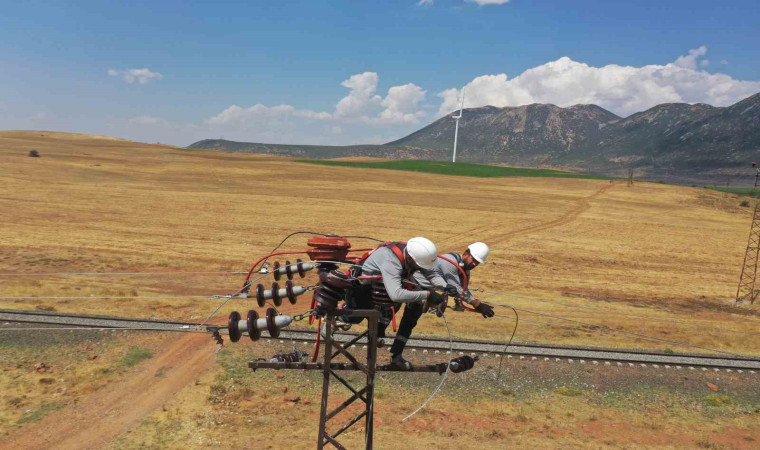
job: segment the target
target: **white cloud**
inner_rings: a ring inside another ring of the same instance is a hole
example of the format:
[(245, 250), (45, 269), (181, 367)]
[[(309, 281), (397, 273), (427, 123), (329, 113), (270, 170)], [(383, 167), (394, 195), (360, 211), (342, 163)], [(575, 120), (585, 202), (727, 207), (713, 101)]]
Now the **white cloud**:
[(507, 3), (511, 0), (466, 0), (472, 2), (473, 2), (479, 5), (502, 5)]
[(136, 82), (139, 84), (145, 84), (152, 80), (157, 80), (163, 78), (160, 73), (151, 71), (147, 68), (140, 69), (135, 69), (119, 70), (109, 69), (106, 73), (110, 76), (121, 76), (126, 82), (131, 84)]
[(417, 3), (418, 6), (428, 6), (433, 5), (434, 1), (435, 0), (419, 0)]
[(697, 62), (700, 57), (704, 56), (707, 52), (707, 48), (703, 45), (696, 49), (689, 50), (688, 55), (680, 56), (676, 60), (673, 64), (679, 67), (695, 70), (697, 67)]
[(419, 119), (425, 116), (425, 112), (421, 110), (419, 106), (425, 97), (426, 91), (412, 83), (404, 85), (391, 87), (388, 92), (387, 96), (382, 100), (381, 105), (385, 108), (375, 120), (381, 123), (390, 124), (409, 123), (414, 124), (419, 123)]
[[(509, 79), (507, 74), (485, 75), (476, 78), (466, 85), (465, 107), (476, 107), (490, 105), (499, 107), (523, 105), (533, 103), (550, 103), (560, 106), (570, 106), (576, 104), (596, 104), (617, 114), (624, 116), (647, 109), (658, 104), (669, 102), (706, 103), (717, 106), (727, 106), (760, 91), (760, 81), (741, 81), (721, 73), (711, 73), (697, 69), (700, 59), (708, 51), (703, 45), (678, 58), (675, 62), (662, 65), (648, 65), (640, 67), (612, 65), (594, 67), (565, 57), (527, 70), (513, 79)], [(444, 115), (458, 108), (458, 97), (462, 91), (452, 88), (439, 93), (444, 100), (437, 113)]]
[(383, 100), (380, 96), (375, 94), (379, 78), (376, 72), (364, 72), (364, 73), (353, 75), (348, 79), (343, 81), (341, 85), (350, 89), (349, 94), (338, 102), (335, 108), (336, 117), (365, 117), (378, 107)]

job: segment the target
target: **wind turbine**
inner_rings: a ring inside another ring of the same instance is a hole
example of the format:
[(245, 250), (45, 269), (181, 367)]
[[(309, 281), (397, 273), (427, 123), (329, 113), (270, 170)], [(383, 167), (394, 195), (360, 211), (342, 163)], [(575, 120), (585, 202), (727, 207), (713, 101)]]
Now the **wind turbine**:
[(457, 116), (451, 116), (456, 120), (455, 131), (453, 154), (452, 162), (455, 163), (456, 161), (456, 155), (458, 135), (458, 131), (459, 121), (462, 117), (462, 114), (464, 102), (465, 88), (463, 87), (462, 93), (462, 97), (459, 115)]

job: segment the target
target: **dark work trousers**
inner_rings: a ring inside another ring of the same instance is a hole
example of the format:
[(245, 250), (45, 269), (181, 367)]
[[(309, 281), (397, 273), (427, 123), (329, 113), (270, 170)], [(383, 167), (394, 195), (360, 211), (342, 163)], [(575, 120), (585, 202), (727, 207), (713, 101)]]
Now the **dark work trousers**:
[(392, 356), (400, 355), (404, 351), (407, 341), (411, 335), (413, 329), (416, 325), (423, 312), (423, 304), (414, 302), (416, 303), (407, 303), (394, 341), (390, 351)]
[[(375, 307), (372, 298), (372, 285), (362, 285), (360, 286), (352, 287), (347, 291), (345, 304), (348, 309), (374, 309)], [(386, 330), (392, 318), (392, 312), (389, 306), (382, 306), (380, 310), (381, 314), (378, 324), (378, 337), (382, 338), (386, 336)], [(345, 317), (341, 319), (347, 323), (352, 323), (356, 324), (360, 323), (364, 318), (349, 318)], [(400, 308), (400, 303), (395, 303), (394, 307), (397, 312)]]

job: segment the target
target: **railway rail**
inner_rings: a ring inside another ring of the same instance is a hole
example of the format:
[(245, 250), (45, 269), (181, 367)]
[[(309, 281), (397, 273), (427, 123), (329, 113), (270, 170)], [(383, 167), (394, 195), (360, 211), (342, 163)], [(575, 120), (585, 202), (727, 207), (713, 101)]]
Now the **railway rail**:
[[(619, 349), (519, 343), (511, 343), (505, 351), (504, 343), (476, 340), (453, 340), (453, 353), (478, 355), (482, 357), (503, 355), (508, 358), (536, 361), (547, 361), (596, 365), (600, 364), (635, 367), (646, 367), (679, 370), (722, 370), (753, 374), (760, 372), (760, 357), (700, 354), (666, 353), (634, 349)], [(89, 315), (82, 315), (36, 311), (0, 310), (0, 330), (11, 324), (39, 324), (47, 326), (123, 330), (213, 333), (217, 332), (226, 334), (226, 326), (211, 324), (202, 325), (194, 323)], [(449, 353), (449, 339), (420, 337), (409, 340), (407, 347), (414, 351), (426, 353)], [(262, 337), (296, 344), (309, 345), (316, 341), (317, 334), (314, 330), (282, 330), (278, 338)], [(347, 342), (357, 335), (350, 333), (336, 333), (335, 342)], [(355, 345), (366, 345), (365, 340), (358, 340)]]

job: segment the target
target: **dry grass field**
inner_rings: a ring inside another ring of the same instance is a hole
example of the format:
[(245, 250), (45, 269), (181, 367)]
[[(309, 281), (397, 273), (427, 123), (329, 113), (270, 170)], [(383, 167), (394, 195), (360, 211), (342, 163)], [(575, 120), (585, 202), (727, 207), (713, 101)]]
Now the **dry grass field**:
[[(291, 232), (305, 230), (401, 240), (420, 234), (434, 240), (442, 251), (462, 251), (470, 241), (483, 240), (492, 247), (489, 263), (474, 270), (472, 284), (484, 299), (521, 309), (515, 340), (612, 347), (639, 347), (694, 352), (694, 348), (600, 332), (598, 328), (536, 315), (529, 311), (560, 316), (628, 332), (743, 354), (760, 354), (758, 308), (731, 306), (752, 214), (734, 194), (655, 184), (555, 178), (476, 178), (311, 165), (260, 155), (212, 153), (77, 134), (0, 131), (0, 309), (30, 309), (202, 321), (220, 303), (206, 296), (235, 292), (243, 276), (168, 273), (242, 271)], [(387, 405), (394, 392), (390, 384), (379, 401), (379, 442), (392, 449), (396, 430), (407, 440), (423, 445), (461, 447), (474, 437), (483, 448), (502, 448), (506, 445), (553, 447), (560, 445), (752, 447), (760, 431), (755, 397), (720, 408), (695, 406), (686, 394), (655, 393), (657, 400), (630, 411), (612, 402), (597, 402), (582, 389), (575, 396), (551, 386), (542, 391), (516, 385), (497, 387), (517, 394), (471, 399), (485, 419), (438, 444), (447, 421), (466, 424), (465, 395), (454, 389), (435, 402), (418, 423), (400, 425), (397, 419), (424, 399), (434, 381), (402, 391), (400, 412)], [(114, 448), (195, 446), (246, 442), (246, 438), (293, 425), (303, 445), (278, 436), (272, 447), (310, 447), (316, 423), (314, 393), (295, 373), (286, 375), (291, 389), (313, 399), (310, 404), (282, 402), (281, 382), (271, 382), (273, 374), (237, 375), (229, 364), (198, 371), (195, 383), (168, 387), (164, 406), (124, 429), (112, 429)], [(24, 364), (4, 363), (2, 386), (23, 386), (29, 397), (7, 388), (2, 395), (5, 411), (0, 429), (14, 439), (29, 427), (47, 426), (75, 399), (99, 395), (101, 386), (131, 372), (161, 369), (141, 363), (130, 369), (117, 369), (127, 347), (144, 346), (159, 356), (178, 336), (106, 338), (100, 364), (113, 363), (111, 368), (73, 369), (79, 388), (67, 387), (42, 422), (20, 421), (42, 405), (46, 384), (36, 384), (41, 375)], [(455, 336), (506, 339), (514, 322), (503, 317), (486, 321), (474, 315), (451, 313), (449, 319)], [(4, 350), (11, 358), (64, 358), (13, 344)], [(242, 362), (258, 351), (256, 346), (242, 345), (224, 350), (219, 356)], [(445, 335), (441, 321), (426, 316), (417, 328), (420, 334)], [(222, 324), (230, 310), (246, 311), (254, 305), (240, 298), (226, 305), (213, 320)], [(248, 415), (268, 400), (276, 403), (252, 430)], [(158, 275), (54, 275), (50, 273), (163, 272)], [(631, 431), (611, 439), (602, 430), (623, 424)], [(737, 399), (747, 381), (726, 375), (724, 382), (736, 383)], [(294, 237), (286, 248), (303, 249), (306, 237)], [(707, 420), (712, 425), (690, 434), (683, 429)], [(641, 440), (640, 431), (651, 427), (652, 441)], [(287, 311), (307, 310), (306, 298)], [(152, 381), (168, 384), (174, 378), (155, 376)], [(371, 242), (356, 240), (354, 246), (371, 246)], [(507, 423), (504, 432), (492, 423)], [(72, 343), (71, 355), (82, 355)], [(41, 158), (27, 156), (35, 148)]]

